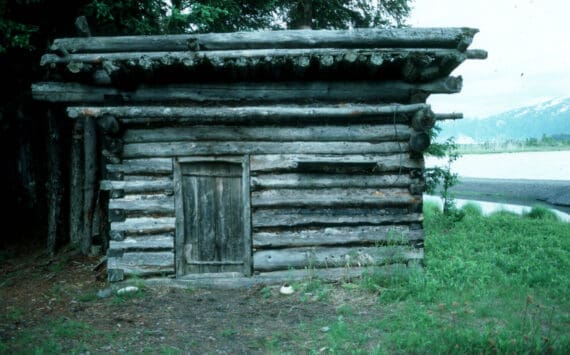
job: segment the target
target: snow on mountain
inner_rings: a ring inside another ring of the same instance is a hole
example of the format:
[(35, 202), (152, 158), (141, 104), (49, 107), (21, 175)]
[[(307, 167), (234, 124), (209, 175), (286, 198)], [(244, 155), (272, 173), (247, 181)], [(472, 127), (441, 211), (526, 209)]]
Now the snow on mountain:
[(544, 136), (563, 135), (570, 135), (570, 97), (565, 98), (556, 98), (535, 105), (523, 107), (478, 120), (466, 118), (462, 120), (451, 121), (441, 123), (442, 130), (439, 139), (446, 139), (450, 137), (461, 137), (463, 141), (469, 138), (476, 142), (497, 141), (503, 141), (511, 139), (522, 140), (530, 138), (540, 138)]

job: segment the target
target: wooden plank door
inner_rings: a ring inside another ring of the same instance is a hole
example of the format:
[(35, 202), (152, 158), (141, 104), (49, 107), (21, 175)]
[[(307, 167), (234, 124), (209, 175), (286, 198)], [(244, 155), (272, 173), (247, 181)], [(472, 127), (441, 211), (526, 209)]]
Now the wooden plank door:
[(246, 239), (246, 219), (244, 209), (249, 207), (244, 202), (243, 164), (237, 162), (215, 161), (198, 161), (180, 164), (180, 181), (183, 206), (183, 221), (184, 242), (181, 250), (183, 259), (178, 265), (183, 266), (184, 270), (178, 270), (185, 274), (227, 272), (237, 271), (246, 273), (251, 267), (248, 263)]

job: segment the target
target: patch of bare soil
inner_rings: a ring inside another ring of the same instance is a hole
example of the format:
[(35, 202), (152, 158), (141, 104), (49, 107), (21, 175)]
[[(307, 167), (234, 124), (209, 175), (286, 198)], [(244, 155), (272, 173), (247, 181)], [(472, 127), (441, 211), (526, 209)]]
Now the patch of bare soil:
[(374, 295), (318, 284), (312, 289), (306, 288), (291, 295), (281, 295), (276, 287), (257, 287), (233, 290), (182, 289), (163, 287), (145, 287), (141, 281), (143, 291), (127, 297), (112, 296), (108, 298), (97, 298), (96, 291), (108, 286), (94, 270), (99, 258), (83, 258), (65, 252), (52, 260), (39, 253), (2, 261), (0, 272), (0, 352), (25, 352), (41, 349), (52, 351), (106, 353), (176, 352), (236, 354), (266, 353), (270, 351), (304, 352), (315, 347), (314, 340), (305, 336), (305, 331), (323, 328), (322, 337), (326, 336), (326, 325), (336, 321), (343, 310), (350, 309), (350, 314), (362, 321), (378, 316)]

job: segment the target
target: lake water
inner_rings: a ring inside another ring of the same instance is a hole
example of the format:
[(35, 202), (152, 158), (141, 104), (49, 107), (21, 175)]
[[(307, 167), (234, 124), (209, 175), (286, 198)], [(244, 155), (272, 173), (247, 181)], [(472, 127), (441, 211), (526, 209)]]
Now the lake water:
[[(452, 166), (452, 171), (456, 172), (460, 176), (478, 178), (519, 179), (548, 180), (568, 180), (570, 184), (570, 151), (559, 151), (555, 152), (536, 152), (466, 155), (459, 158)], [(426, 167), (431, 167), (444, 164), (444, 161), (430, 157), (426, 157)]]
[[(561, 151), (557, 152), (536, 152), (466, 155), (459, 158), (452, 166), (452, 171), (463, 177), (501, 179), (559, 180), (566, 181), (570, 184), (570, 151)], [(488, 214), (501, 210), (505, 210), (520, 214), (530, 211), (530, 206), (526, 206), (456, 199), (457, 206), (461, 207), (467, 203), (474, 202), (480, 205), (484, 214)], [(426, 156), (426, 167), (442, 166), (446, 161)], [(570, 215), (559, 211), (553, 210), (563, 221), (570, 222)], [(435, 196), (424, 195), (425, 200), (441, 204), (441, 199)]]

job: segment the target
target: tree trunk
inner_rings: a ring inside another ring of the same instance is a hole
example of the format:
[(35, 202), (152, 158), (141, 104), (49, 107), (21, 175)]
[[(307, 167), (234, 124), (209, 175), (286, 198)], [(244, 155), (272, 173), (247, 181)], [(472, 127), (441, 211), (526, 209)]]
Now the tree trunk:
[(291, 22), (289, 24), (290, 29), (312, 29), (312, 17), (313, 19), (312, 10), (312, 0), (298, 0), (291, 10), (290, 15)]
[(72, 246), (76, 248), (80, 248), (82, 243), (83, 209), (83, 185), (84, 181), (83, 148), (83, 119), (76, 119), (72, 129), (70, 163), (70, 214), (69, 219), (70, 241)]
[(94, 119), (88, 118), (84, 120), (84, 190), (83, 211), (83, 234), (81, 244), (81, 252), (86, 256), (89, 252), (92, 244), (93, 228), (93, 220), (96, 207), (97, 189), (96, 183), (97, 179), (97, 133), (96, 124)]
[(47, 193), (48, 205), (48, 220), (47, 249), (50, 255), (54, 256), (61, 233), (61, 208), (63, 197), (61, 149), (60, 150), (61, 140), (61, 128), (58, 119), (50, 108), (47, 112), (48, 126), (48, 138), (47, 142), (48, 168)]

